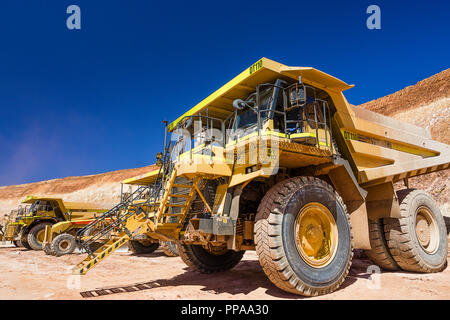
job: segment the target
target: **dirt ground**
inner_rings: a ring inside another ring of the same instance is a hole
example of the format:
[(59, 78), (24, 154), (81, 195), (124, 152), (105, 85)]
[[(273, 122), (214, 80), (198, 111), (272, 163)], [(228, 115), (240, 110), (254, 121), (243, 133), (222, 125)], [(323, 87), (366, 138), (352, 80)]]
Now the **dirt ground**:
[[(260, 266), (255, 252), (247, 252), (241, 262), (231, 271), (210, 275), (199, 274), (189, 271), (180, 258), (168, 258), (159, 250), (152, 254), (136, 256), (124, 250), (115, 253), (84, 276), (72, 276), (69, 269), (83, 258), (84, 254), (75, 254), (57, 258), (45, 255), (42, 251), (28, 251), (22, 248), (4, 247), (0, 249), (0, 299), (78, 299), (85, 300), (108, 299), (142, 299), (157, 300), (180, 299), (253, 299), (257, 300), (274, 299), (308, 299), (281, 291), (267, 279)], [(450, 268), (435, 274), (417, 274), (402, 272), (383, 272), (372, 276), (370, 260), (363, 258), (354, 258), (353, 265), (347, 278), (339, 290), (331, 294), (309, 299), (389, 299), (450, 299)]]

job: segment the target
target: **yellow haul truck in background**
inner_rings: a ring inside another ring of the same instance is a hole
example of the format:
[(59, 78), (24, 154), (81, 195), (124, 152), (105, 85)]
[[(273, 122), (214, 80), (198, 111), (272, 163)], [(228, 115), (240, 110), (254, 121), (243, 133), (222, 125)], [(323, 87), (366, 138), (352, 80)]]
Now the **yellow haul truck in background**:
[[(42, 237), (42, 248), (46, 254), (57, 256), (57, 257), (73, 253), (77, 246), (75, 239), (76, 232), (90, 223), (101, 213), (106, 211), (106, 208), (98, 209), (100, 205), (84, 203), (71, 203), (63, 202), (66, 209), (73, 210), (70, 219), (60, 221), (53, 224), (46, 224), (43, 234), (41, 232), (38, 236), (39, 242)], [(145, 240), (133, 240), (128, 242), (128, 246), (131, 251), (136, 254), (152, 253), (160, 247), (166, 255), (171, 257), (178, 256), (175, 244), (155, 239), (149, 241)], [(90, 250), (94, 251), (105, 242), (108, 240), (108, 237), (103, 237), (90, 244)], [(97, 228), (104, 228), (110, 223), (109, 219), (105, 219), (101, 225), (97, 225)], [(140, 203), (146, 201), (144, 193), (139, 199), (135, 199), (135, 202)], [(124, 198), (129, 196), (129, 193), (123, 192), (123, 187), (121, 190), (121, 202)], [(90, 233), (84, 233), (84, 237), (89, 237)], [(114, 233), (112, 233), (106, 236), (114, 236)]]
[[(159, 170), (128, 180), (140, 185), (131, 195), (78, 232), (77, 241), (88, 253), (87, 257), (73, 268), (74, 274), (84, 274), (126, 242), (153, 239), (176, 241), (181, 258), (193, 270), (204, 273), (220, 272), (234, 267), (242, 258), (246, 250), (256, 250), (263, 270), (274, 284), (285, 291), (308, 296), (325, 294), (336, 290), (348, 275), (354, 248), (365, 249), (370, 258), (382, 268), (421, 272), (437, 272), (445, 269), (448, 246), (444, 220), (435, 201), (426, 192), (408, 188), (408, 178), (446, 169), (450, 166), (450, 146), (432, 140), (429, 131), (349, 104), (343, 94), (351, 85), (316, 69), (308, 67), (290, 67), (263, 57), (166, 127), (164, 152), (157, 155)], [(89, 245), (114, 230), (114, 236), (96, 251), (89, 251)], [(405, 189), (395, 192), (393, 183), (404, 181)], [(108, 227), (100, 227), (105, 219), (113, 221)], [(147, 192), (146, 201), (135, 201)], [(91, 236), (82, 238), (85, 232), (90, 232)]]
[(28, 212), (20, 217), (18, 222), (20, 225), (20, 229), (15, 238), (26, 248), (36, 250), (42, 250), (46, 227), (50, 227), (55, 224), (75, 220), (92, 219), (106, 212), (108, 208), (103, 208), (99, 205), (89, 203), (73, 202), (64, 201), (60, 198), (47, 197), (27, 196), (22, 202), (30, 205)]
[(29, 212), (30, 206), (19, 206), (18, 209), (11, 210), (10, 214), (5, 215), (3, 224), (5, 225), (0, 227), (0, 241), (9, 241), (13, 243), (17, 247), (22, 247), (24, 246), (21, 242), (18, 236), (23, 225), (22, 217), (25, 216)]

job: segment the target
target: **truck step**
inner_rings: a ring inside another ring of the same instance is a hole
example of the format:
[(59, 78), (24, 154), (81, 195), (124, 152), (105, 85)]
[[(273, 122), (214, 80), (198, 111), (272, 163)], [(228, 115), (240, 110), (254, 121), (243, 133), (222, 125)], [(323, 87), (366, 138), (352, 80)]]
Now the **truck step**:
[(167, 204), (167, 207), (185, 207), (185, 204)]
[(173, 184), (172, 187), (179, 188), (193, 188), (193, 187), (192, 185), (178, 184)]
[(72, 274), (79, 275), (83, 275), (87, 273), (87, 272), (101, 261), (111, 254), (116, 250), (126, 243), (129, 239), (128, 235), (124, 234), (119, 239), (115, 240), (110, 240), (105, 244), (93, 253), (93, 255), (89, 255), (82, 261), (75, 266), (72, 270)]
[(187, 198), (189, 197), (188, 194), (169, 194), (170, 197), (183, 198)]
[(177, 228), (181, 226), (181, 224), (177, 223), (159, 223), (157, 227), (159, 229), (173, 229)]

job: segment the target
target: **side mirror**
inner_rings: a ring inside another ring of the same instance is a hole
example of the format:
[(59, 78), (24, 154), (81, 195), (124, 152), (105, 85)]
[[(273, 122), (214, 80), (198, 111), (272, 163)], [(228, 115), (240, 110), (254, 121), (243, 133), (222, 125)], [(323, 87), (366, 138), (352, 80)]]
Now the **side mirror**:
[(235, 99), (233, 102), (233, 107), (236, 109), (240, 110), (244, 109), (247, 104), (241, 99)]
[(163, 161), (159, 159), (157, 161), (156, 159), (156, 164), (159, 168), (160, 167), (163, 165)]
[(189, 118), (185, 120), (183, 124), (183, 128), (186, 129), (192, 126), (193, 119), (191, 118)]
[(159, 160), (160, 160), (164, 157), (163, 156), (162, 152), (158, 152), (156, 155), (156, 159)]

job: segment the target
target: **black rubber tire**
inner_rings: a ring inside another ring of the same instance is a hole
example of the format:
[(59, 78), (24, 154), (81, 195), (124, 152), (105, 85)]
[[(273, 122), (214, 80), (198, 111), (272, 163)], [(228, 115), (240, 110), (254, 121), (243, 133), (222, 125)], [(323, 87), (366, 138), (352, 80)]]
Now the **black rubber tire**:
[[(320, 179), (312, 177), (295, 177), (280, 182), (269, 190), (264, 197), (258, 209), (255, 227), (255, 235), (256, 251), (263, 270), (268, 277), (276, 286), (285, 291), (306, 296), (314, 296), (329, 293), (337, 289), (344, 281), (349, 271), (352, 262), (353, 250), (353, 240), (350, 222), (346, 207), (342, 199), (330, 184)], [(306, 263), (298, 252), (295, 242), (295, 221), (300, 210), (307, 204), (312, 202), (317, 202), (327, 207), (334, 218), (338, 232), (338, 241), (335, 255), (327, 265), (321, 268), (315, 268)]]
[(177, 257), (179, 256), (177, 247), (176, 243), (167, 241), (160, 241), (160, 245), (162, 250), (166, 256), (171, 257)]
[(135, 254), (145, 254), (152, 253), (156, 250), (157, 250), (159, 246), (159, 242), (148, 244), (150, 245), (145, 245), (140, 242), (137, 240), (129, 240), (127, 244), (129, 249)]
[(19, 241), (21, 245), (21, 246), (25, 248), (25, 249), (32, 250), (31, 246), (28, 243), (28, 239), (27, 241), (28, 235), (28, 233), (22, 232), (21, 231), (18, 242)]
[(398, 265), (390, 253), (385, 237), (384, 230), (384, 224), (383, 219), (378, 219), (377, 221), (373, 221), (369, 219), (368, 221), (369, 227), (369, 238), (372, 249), (370, 250), (363, 250), (369, 259), (383, 269), (393, 271), (400, 269)]
[(212, 254), (205, 249), (200, 245), (193, 245), (177, 242), (177, 246), (179, 255), (187, 266), (192, 270), (201, 273), (205, 273), (207, 274), (220, 272), (228, 270), (236, 266), (241, 260), (245, 252), (246, 251), (237, 251), (229, 250), (221, 255)]
[(18, 240), (14, 240), (12, 241), (15, 247), (21, 247), (21, 242)]
[(446, 226), (447, 232), (448, 241), (450, 241), (450, 217), (448, 216), (443, 216)]
[(47, 225), (51, 226), (52, 224), (53, 223), (45, 222), (41, 222), (43, 223), (39, 223), (32, 227), (28, 233), (27, 237), (27, 241), (32, 250), (42, 250), (42, 243), (39, 243), (36, 237), (37, 234), (44, 229)]
[(55, 254), (55, 253), (52, 249), (52, 247), (50, 243), (47, 243), (44, 247), (43, 245), (43, 249), (42, 249), (46, 255), (50, 255), (54, 256)]
[[(59, 235), (53, 239), (51, 246), (51, 248), (54, 253), (57, 257), (73, 253), (77, 245), (76, 246), (76, 241), (74, 236), (70, 234), (66, 233), (64, 233)], [(65, 243), (69, 245), (67, 247), (63, 247), (61, 246)]]
[[(438, 206), (432, 197), (424, 191), (413, 189), (405, 189), (397, 192), (400, 204), (400, 209), (401, 219), (396, 219), (392, 218), (384, 219), (385, 225), (384, 227), (385, 235), (389, 248), (391, 254), (402, 270), (413, 272), (422, 272), (429, 273), (442, 271), (446, 266), (448, 250), (448, 245), (446, 228), (444, 220)], [(416, 218), (417, 212), (420, 207), (427, 207), (437, 225), (437, 248), (435, 252), (429, 253), (423, 249), (418, 240), (416, 233)]]

